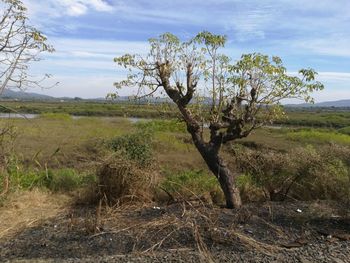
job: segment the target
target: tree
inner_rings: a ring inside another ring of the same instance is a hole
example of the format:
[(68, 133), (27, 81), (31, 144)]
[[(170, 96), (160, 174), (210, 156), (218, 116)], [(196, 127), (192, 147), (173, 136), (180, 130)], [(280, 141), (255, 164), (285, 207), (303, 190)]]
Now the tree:
[(4, 90), (6, 88), (22, 88), (36, 86), (40, 86), (40, 84), (48, 75), (41, 79), (35, 79), (29, 75), (28, 70), (31, 62), (39, 60), (39, 54), (45, 51), (50, 52), (54, 51), (52, 47), (46, 44), (46, 37), (36, 29), (28, 24), (28, 19), (26, 15), (26, 9), (20, 0), (0, 0), (0, 6), (2, 14), (0, 14), (0, 95)]
[[(315, 91), (323, 89), (323, 85), (315, 80), (316, 71), (309, 69), (303, 69), (299, 71), (299, 76), (292, 76), (288, 74), (279, 57), (270, 57), (257, 53), (243, 55), (239, 61), (232, 63), (231, 59), (219, 52), (219, 48), (224, 47), (226, 40), (224, 36), (213, 34), (209, 32), (202, 32), (189, 41), (180, 41), (179, 38), (169, 33), (164, 34), (157, 38), (150, 39), (150, 52), (145, 56), (128, 54), (115, 58), (115, 62), (129, 70), (126, 80), (115, 83), (116, 88), (133, 87), (138, 87), (138, 95), (149, 96), (155, 94), (159, 90), (166, 93), (177, 106), (186, 124), (194, 144), (210, 169), (218, 180), (225, 196), (227, 208), (239, 208), (241, 204), (239, 190), (235, 183), (237, 174), (229, 169), (220, 153), (223, 144), (248, 136), (253, 130), (269, 123), (283, 114), (283, 110), (280, 104), (281, 100), (288, 98), (297, 98), (312, 101), (310, 94)], [(211, 98), (209, 102), (199, 95), (208, 89)], [(207, 124), (210, 135), (206, 136), (204, 124)], [(198, 103), (192, 103), (197, 99)]]

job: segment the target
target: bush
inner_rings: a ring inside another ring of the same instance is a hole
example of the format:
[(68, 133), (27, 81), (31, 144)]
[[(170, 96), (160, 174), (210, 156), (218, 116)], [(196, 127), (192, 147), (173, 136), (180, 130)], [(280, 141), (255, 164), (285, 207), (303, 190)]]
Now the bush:
[(288, 186), (290, 181), (293, 180), (293, 174), (291, 171), (291, 164), (289, 161), (289, 157), (285, 154), (267, 149), (257, 150), (258, 149), (252, 150), (247, 148), (235, 149), (236, 160), (238, 169), (244, 173), (244, 175), (240, 176), (238, 180), (238, 184), (241, 189), (243, 199), (251, 201), (256, 201), (256, 194), (250, 195), (252, 192), (258, 193), (259, 199), (263, 198), (273, 200), (280, 200), (285, 198)]
[(251, 150), (243, 148), (235, 150), (236, 162), (238, 169), (244, 173), (238, 180), (239, 186), (243, 194), (243, 198), (247, 200), (251, 200), (255, 197), (269, 199), (274, 201), (288, 198), (302, 200), (330, 199), (350, 202), (350, 148), (337, 145), (328, 145), (317, 149), (310, 146), (303, 148), (295, 149), (285, 153), (269, 150)]
[(136, 132), (136, 133), (124, 135), (119, 137), (114, 138), (107, 143), (109, 148), (118, 153), (126, 159), (128, 160), (135, 161), (138, 165), (143, 166), (150, 166), (153, 161), (152, 138), (152, 134), (148, 132)]
[(237, 185), (240, 190), (241, 199), (245, 202), (259, 202), (264, 201), (267, 199), (266, 194), (261, 186), (259, 188), (257, 185), (254, 176), (253, 176), (248, 173), (246, 174), (242, 174), (237, 177)]
[(103, 199), (110, 205), (112, 205), (132, 201), (149, 201), (153, 199), (154, 190), (157, 184), (158, 176), (154, 171), (149, 170), (140, 167), (134, 162), (117, 155), (113, 155), (100, 166), (97, 172), (98, 188), (98, 198)]

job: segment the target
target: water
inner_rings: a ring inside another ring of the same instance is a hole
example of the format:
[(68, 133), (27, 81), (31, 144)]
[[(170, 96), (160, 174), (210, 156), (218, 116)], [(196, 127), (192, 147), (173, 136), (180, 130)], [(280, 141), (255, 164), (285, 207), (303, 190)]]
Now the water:
[[(39, 118), (40, 116), (40, 114), (36, 114), (18, 113), (0, 113), (0, 119), (32, 119)], [(109, 119), (125, 119), (129, 120), (132, 124), (142, 121), (147, 121), (148, 119), (133, 117), (107, 117)], [(79, 116), (71, 115), (71, 118), (75, 120), (83, 118), (87, 118), (87, 116)], [(104, 118), (106, 118), (105, 117), (101, 117)]]
[[(0, 113), (0, 120), (1, 118), (6, 119), (34, 119), (40, 117), (40, 114), (29, 114), (11, 113)], [(149, 119), (134, 117), (104, 117), (102, 118), (115, 119), (126, 119), (132, 123), (133, 124), (134, 124), (141, 121), (149, 121), (153, 119)], [(283, 128), (282, 126), (278, 125), (267, 125), (264, 127), (272, 129), (279, 129)], [(72, 119), (78, 119), (85, 118), (88, 116), (77, 116), (71, 115)], [(204, 124), (204, 127), (207, 128), (210, 126), (208, 124)]]
[(15, 118), (26, 119), (33, 119), (38, 117), (40, 115), (36, 114), (29, 114), (13, 113), (0, 113), (0, 118), (17, 119)]

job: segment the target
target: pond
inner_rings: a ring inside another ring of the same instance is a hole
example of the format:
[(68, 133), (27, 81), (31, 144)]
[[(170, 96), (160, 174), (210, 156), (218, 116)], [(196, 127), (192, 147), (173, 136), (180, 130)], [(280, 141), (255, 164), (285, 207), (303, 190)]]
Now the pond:
[[(19, 113), (0, 113), (0, 119), (33, 119), (38, 118), (42, 115), (38, 114)], [(132, 123), (136, 123), (142, 121), (146, 121), (150, 119), (139, 118), (135, 117), (103, 117), (101, 118), (105, 118), (116, 119), (114, 118), (122, 119), (126, 119), (130, 121)], [(76, 119), (87, 118), (87, 116), (79, 116), (71, 115), (72, 120), (73, 119)]]
[(29, 119), (33, 119), (39, 116), (38, 114), (29, 114), (13, 113), (0, 113), (0, 118), (7, 118), (12, 119), (12, 118), (16, 119), (14, 118)]

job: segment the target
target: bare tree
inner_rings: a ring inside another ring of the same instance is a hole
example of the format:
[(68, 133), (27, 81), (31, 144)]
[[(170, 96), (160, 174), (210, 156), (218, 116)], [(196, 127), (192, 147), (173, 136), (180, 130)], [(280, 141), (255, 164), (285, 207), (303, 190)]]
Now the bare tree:
[[(114, 84), (117, 88), (130, 87), (138, 87), (139, 93), (148, 96), (154, 94), (160, 89), (166, 93), (177, 106), (187, 126), (187, 130), (191, 134), (194, 144), (210, 169), (218, 180), (225, 196), (227, 208), (239, 208), (241, 204), (240, 194), (235, 182), (238, 175), (228, 168), (220, 153), (223, 144), (248, 136), (253, 130), (271, 122), (283, 114), (280, 101), (287, 98), (297, 98), (311, 101), (310, 93), (323, 89), (323, 85), (315, 80), (316, 71), (309, 69), (303, 69), (299, 71), (299, 76), (289, 76), (279, 57), (269, 57), (258, 53), (243, 55), (237, 63), (232, 63), (229, 57), (219, 53), (219, 48), (223, 47), (226, 41), (226, 37), (206, 32), (202, 32), (188, 42), (182, 42), (175, 36), (169, 33), (164, 34), (157, 38), (149, 40), (150, 44), (150, 52), (145, 56), (128, 54), (115, 58), (115, 62), (129, 70), (126, 80)], [(208, 102), (204, 97), (198, 105), (190, 103), (204, 90), (208, 90), (211, 98)], [(204, 124), (209, 125), (209, 136), (205, 131)]]
[(29, 75), (28, 70), (31, 62), (39, 60), (39, 54), (45, 51), (50, 52), (54, 51), (52, 47), (46, 44), (46, 37), (36, 29), (28, 24), (28, 19), (26, 15), (26, 8), (20, 0), (0, 0), (0, 9), (2, 13), (0, 15), (0, 95), (4, 90), (6, 88), (23, 88), (36, 86), (40, 86), (42, 80), (49, 76), (47, 75), (40, 79), (36, 79)]

